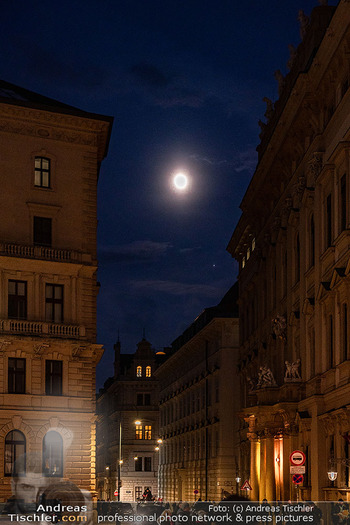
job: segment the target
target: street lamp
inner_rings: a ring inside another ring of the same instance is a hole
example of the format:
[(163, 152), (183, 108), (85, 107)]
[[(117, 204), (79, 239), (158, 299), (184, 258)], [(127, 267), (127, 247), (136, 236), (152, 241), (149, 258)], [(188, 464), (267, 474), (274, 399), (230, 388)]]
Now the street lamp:
[(350, 467), (350, 459), (342, 458), (330, 458), (329, 463), (330, 463), (330, 467), (327, 473), (329, 480), (333, 482), (337, 479), (338, 473), (336, 469), (337, 462), (338, 463), (342, 464), (340, 465), (345, 465), (346, 467)]

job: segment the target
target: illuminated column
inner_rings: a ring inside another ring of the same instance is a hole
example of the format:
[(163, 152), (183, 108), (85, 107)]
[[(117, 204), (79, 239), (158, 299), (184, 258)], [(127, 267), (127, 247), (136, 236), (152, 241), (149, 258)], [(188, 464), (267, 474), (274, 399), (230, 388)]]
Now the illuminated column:
[(260, 468), (260, 444), (259, 439), (257, 434), (253, 433), (248, 433), (247, 436), (249, 438), (251, 447), (250, 470), (250, 484), (252, 488), (251, 492), (250, 497), (252, 501), (259, 501), (259, 486), (260, 478), (259, 480)]
[(275, 466), (274, 435), (270, 432), (266, 430), (265, 432), (266, 434), (266, 499), (270, 502), (275, 501), (276, 492), (275, 489)]
[(266, 494), (266, 439), (264, 435), (260, 440), (260, 475), (259, 494), (260, 500), (261, 500), (267, 497)]
[(290, 434), (284, 433), (283, 442), (283, 490), (281, 500), (285, 501), (292, 499), (291, 483), (290, 464), (290, 460), (289, 459), (292, 452), (292, 438)]

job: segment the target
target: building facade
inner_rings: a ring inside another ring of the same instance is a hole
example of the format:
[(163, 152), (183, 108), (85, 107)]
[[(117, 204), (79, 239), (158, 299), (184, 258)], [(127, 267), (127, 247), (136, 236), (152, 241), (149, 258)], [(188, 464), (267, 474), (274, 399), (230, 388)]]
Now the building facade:
[[(261, 143), (258, 148), (259, 158), (255, 173), (241, 204), (242, 214), (227, 250), (239, 261), (240, 311), (240, 372), (243, 401), (242, 416), (247, 427), (241, 432), (242, 446), (241, 469), (250, 473), (251, 499), (286, 500), (307, 499), (320, 500), (349, 499), (350, 386), (349, 319), (350, 290), (349, 237), (350, 213), (350, 94), (349, 85), (350, 3), (343, 0), (336, 7), (321, 5), (313, 9), (309, 20), (303, 12), (299, 12), (302, 41), (296, 50), (292, 49), (288, 76), (276, 75), (279, 81), (279, 100), (274, 104), (267, 98), (266, 124), (262, 124)], [(294, 450), (302, 450), (306, 456), (304, 479), (298, 490), (291, 481), (289, 455)], [(330, 481), (327, 473), (332, 470), (338, 473), (336, 481)]]
[(238, 318), (237, 295), (238, 287), (234, 286), (216, 307), (207, 308), (182, 335), (173, 342), (171, 354), (155, 373), (159, 381), (160, 399), (160, 434), (163, 441), (160, 451), (159, 480), (159, 495), (166, 501), (193, 501), (198, 499), (218, 501), (230, 493), (238, 493), (239, 486), (236, 481), (239, 465), (239, 449), (238, 432), (240, 423), (238, 418), (240, 392), (237, 371), (238, 345)]
[(106, 154), (112, 122), (111, 118), (88, 113), (36, 94), (5, 82), (0, 82), (0, 172), (1, 188), (0, 231), (0, 501), (5, 501), (11, 494), (11, 473), (14, 462), (21, 454), (35, 452), (42, 456), (43, 474), (49, 478), (68, 478), (81, 488), (95, 491), (95, 368), (103, 352), (101, 345), (96, 345), (96, 305), (97, 289), (96, 229), (97, 225), (96, 192), (99, 167)]
[(158, 384), (155, 374), (159, 361), (163, 359), (165, 352), (155, 352), (152, 348), (150, 343), (143, 338), (138, 344), (135, 354), (121, 354), (119, 341), (115, 346), (114, 376), (107, 380), (97, 399), (98, 418), (97, 423), (97, 480), (98, 496), (100, 500), (110, 501), (114, 500), (129, 501), (136, 501), (142, 497), (146, 489), (149, 489), (154, 497), (158, 497), (158, 461), (160, 444), (159, 439), (159, 417)]

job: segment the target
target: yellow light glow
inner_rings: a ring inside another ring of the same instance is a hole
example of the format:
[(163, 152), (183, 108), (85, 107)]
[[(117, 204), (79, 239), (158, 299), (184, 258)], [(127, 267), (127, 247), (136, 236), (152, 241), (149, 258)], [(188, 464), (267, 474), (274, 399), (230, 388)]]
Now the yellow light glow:
[(142, 422), (139, 420), (137, 420), (133, 423), (135, 423), (135, 425), (141, 425)]
[(158, 439), (157, 442), (158, 443), (160, 444), (164, 441), (162, 439)]

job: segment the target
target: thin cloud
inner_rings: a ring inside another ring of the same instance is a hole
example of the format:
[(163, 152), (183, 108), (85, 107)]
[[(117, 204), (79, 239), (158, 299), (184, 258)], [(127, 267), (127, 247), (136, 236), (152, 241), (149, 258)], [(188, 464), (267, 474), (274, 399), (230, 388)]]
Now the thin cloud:
[(215, 286), (200, 284), (192, 284), (172, 281), (160, 280), (148, 280), (146, 281), (132, 281), (131, 286), (134, 291), (149, 292), (160, 292), (177, 296), (187, 296), (191, 295), (196, 296), (202, 296), (214, 298), (218, 296), (218, 290)]
[(239, 173), (245, 171), (253, 172), (256, 166), (257, 162), (257, 151), (253, 148), (248, 148), (247, 150), (238, 152), (235, 154), (235, 158), (229, 160), (227, 159), (221, 159), (211, 158), (195, 154), (190, 155), (190, 158), (198, 162), (201, 162), (209, 164), (213, 166), (227, 166), (231, 167), (234, 171)]
[(99, 252), (103, 259), (109, 261), (130, 261), (134, 260), (141, 261), (154, 260), (165, 255), (168, 250), (172, 248), (172, 244), (169, 242), (158, 242), (147, 240), (140, 241), (135, 241), (128, 244), (111, 247), (107, 246), (101, 248)]

